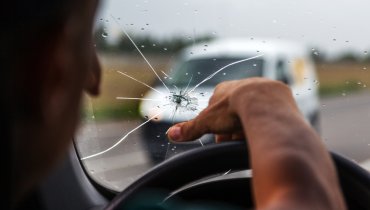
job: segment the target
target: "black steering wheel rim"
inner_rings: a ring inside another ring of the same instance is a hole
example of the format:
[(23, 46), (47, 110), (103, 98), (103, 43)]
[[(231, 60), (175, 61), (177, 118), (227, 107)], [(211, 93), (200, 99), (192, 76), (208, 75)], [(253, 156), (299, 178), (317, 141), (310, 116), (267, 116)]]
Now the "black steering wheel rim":
[[(245, 142), (226, 142), (226, 143), (210, 145), (185, 152), (161, 163), (146, 173), (123, 191), (117, 195), (105, 209), (112, 209), (121, 208), (138, 194), (146, 190), (155, 189), (160, 189), (171, 192), (193, 181), (215, 174), (223, 173), (231, 169), (238, 170), (249, 169), (248, 152)], [(362, 202), (361, 209), (370, 209), (370, 174), (353, 162), (336, 153), (330, 152), (335, 163), (341, 184), (349, 209), (358, 209), (359, 206), (350, 206), (354, 203)], [(181, 174), (180, 177), (175, 175)]]

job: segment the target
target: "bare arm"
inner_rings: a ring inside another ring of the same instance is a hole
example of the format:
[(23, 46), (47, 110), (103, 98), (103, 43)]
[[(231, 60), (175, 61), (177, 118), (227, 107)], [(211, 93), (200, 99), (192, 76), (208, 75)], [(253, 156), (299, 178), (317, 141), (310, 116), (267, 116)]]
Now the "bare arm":
[(169, 130), (169, 137), (176, 141), (186, 141), (195, 139), (205, 133), (213, 133), (217, 134), (216, 140), (219, 142), (232, 139), (239, 139), (246, 136), (248, 140), (254, 179), (253, 180), (253, 187), (257, 208), (267, 210), (283, 209), (288, 210), (302, 210), (327, 209), (339, 210), (346, 209), (338, 183), (338, 179), (330, 157), (318, 135), (309, 127), (300, 114), (288, 87), (279, 82), (258, 78), (244, 80), (221, 83), (216, 89), (207, 108), (194, 120), (176, 125)]

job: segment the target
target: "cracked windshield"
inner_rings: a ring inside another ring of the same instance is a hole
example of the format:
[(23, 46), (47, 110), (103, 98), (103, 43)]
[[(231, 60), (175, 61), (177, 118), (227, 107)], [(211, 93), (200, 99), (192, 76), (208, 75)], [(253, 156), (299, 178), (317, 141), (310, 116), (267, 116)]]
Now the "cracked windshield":
[(275, 1), (271, 0), (255, 1), (236, 0), (198, 1), (149, 0), (129, 1), (109, 0), (102, 2), (102, 7), (96, 18), (94, 34), (95, 44), (103, 70), (102, 74), (101, 95), (97, 98), (90, 98), (86, 96), (83, 104), (81, 125), (74, 141), (82, 163), (90, 177), (99, 184), (114, 191), (121, 191), (148, 170), (165, 160), (192, 149), (209, 145), (214, 143), (214, 135), (208, 134), (190, 143), (170, 143), (166, 137), (166, 132), (171, 125), (194, 118), (206, 107), (216, 85), (223, 81), (234, 80), (252, 77), (264, 77), (280, 81), (289, 85), (302, 114), (306, 120), (321, 136), (328, 148), (348, 157), (365, 168), (370, 170), (370, 133), (368, 127), (370, 120), (370, 95), (369, 91), (370, 79), (370, 41), (365, 24), (370, 17), (366, 8), (370, 8), (370, 3), (361, 0), (349, 1)]

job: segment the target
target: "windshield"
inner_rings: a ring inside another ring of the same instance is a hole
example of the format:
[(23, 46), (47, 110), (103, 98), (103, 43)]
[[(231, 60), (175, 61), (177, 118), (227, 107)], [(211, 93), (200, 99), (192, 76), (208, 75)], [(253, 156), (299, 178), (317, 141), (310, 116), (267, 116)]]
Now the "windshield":
[(367, 32), (366, 21), (370, 19), (370, 2), (362, 0), (342, 1), (327, 0), (296, 1), (292, 0), (281, 1), (269, 0), (252, 1), (244, 0), (224, 0), (210, 1), (188, 0), (184, 1), (164, 0), (140, 0), (134, 1), (108, 0), (103, 2), (95, 21), (94, 42), (102, 68), (101, 95), (97, 98), (85, 97), (82, 108), (80, 128), (74, 140), (80, 159), (88, 174), (97, 184), (114, 191), (121, 191), (151, 168), (165, 160), (192, 149), (207, 146), (215, 142), (212, 133), (187, 144), (172, 144), (166, 137), (166, 132), (171, 125), (194, 118), (206, 107), (216, 85), (223, 81), (259, 76), (281, 81), (288, 85), (303, 117), (318, 133), (329, 149), (349, 157), (363, 167), (370, 168), (370, 96), (369, 92), (370, 78), (370, 39)]
[[(173, 70), (170, 76), (172, 79), (170, 84), (174, 84), (178, 87), (185, 87), (189, 84), (190, 86), (194, 86), (211, 75), (219, 69), (231, 63), (233, 63), (243, 59), (243, 58), (222, 58), (213, 57), (215, 58), (196, 59), (190, 60), (179, 64), (179, 66)], [(241, 63), (237, 65), (230, 66), (227, 70), (215, 76), (211, 79), (204, 83), (204, 86), (214, 86), (223, 81), (234, 80), (251, 77), (258, 77), (262, 76), (262, 71), (263, 67), (261, 59), (254, 59)], [(251, 57), (250, 55), (245, 57)]]

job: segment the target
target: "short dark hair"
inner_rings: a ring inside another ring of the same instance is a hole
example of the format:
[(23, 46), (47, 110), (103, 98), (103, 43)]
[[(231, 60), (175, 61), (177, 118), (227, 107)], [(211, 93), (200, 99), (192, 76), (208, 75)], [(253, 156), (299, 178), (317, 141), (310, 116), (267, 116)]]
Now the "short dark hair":
[(1, 153), (6, 172), (2, 174), (0, 187), (5, 194), (5, 204), (4, 209), (10, 209), (12, 200), (11, 195), (12, 190), (11, 176), (15, 142), (13, 142), (14, 136), (14, 129), (17, 123), (17, 118), (25, 114), (30, 114), (30, 110), (23, 110), (29, 106), (38, 106), (37, 102), (28, 102), (22, 106), (22, 102), (31, 99), (19, 99), (18, 90), (25, 91), (24, 82), (31, 70), (34, 74), (41, 73), (34, 69), (30, 69), (24, 64), (34, 58), (42, 45), (53, 41), (52, 38), (58, 30), (73, 13), (80, 10), (87, 0), (5, 0), (0, 2), (0, 21), (2, 29), (0, 36), (0, 83), (1, 105), (0, 113), (1, 118), (0, 131), (2, 147)]

